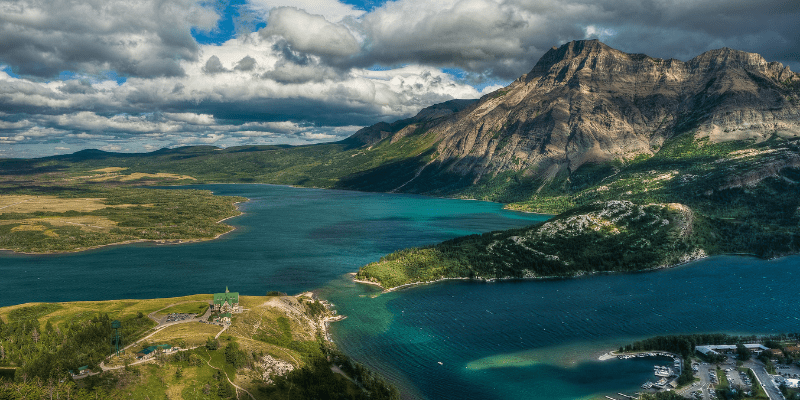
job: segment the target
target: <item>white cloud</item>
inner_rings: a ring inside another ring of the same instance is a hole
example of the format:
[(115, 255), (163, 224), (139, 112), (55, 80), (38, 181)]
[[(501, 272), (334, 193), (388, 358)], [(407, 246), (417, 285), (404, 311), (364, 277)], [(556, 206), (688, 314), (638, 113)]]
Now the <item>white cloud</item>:
[[(200, 45), (191, 36), (192, 30), (214, 30), (219, 17), (209, 2), (197, 0), (52, 0), (10, 0), (0, 3), (0, 142), (21, 147), (62, 139), (72, 149), (110, 144), (142, 150), (185, 144), (209, 143), (221, 146), (252, 143), (303, 143), (341, 139), (365, 125), (411, 116), (425, 106), (455, 98), (476, 98), (529, 71), (545, 50), (570, 40), (595, 36), (624, 51), (687, 59), (713, 47), (725, 46), (764, 53), (768, 60), (792, 60), (797, 65), (799, 3), (778, 1), (729, 3), (707, 0), (692, 2), (669, 0), (647, 3), (612, 0), (555, 2), (542, 0), (391, 0), (367, 12), (335, 0), (251, 0), (239, 10), (258, 14), (250, 17), (269, 24), (259, 32), (245, 31), (222, 44)], [(119, 82), (101, 77), (108, 71), (128, 78)], [(458, 79), (442, 71), (442, 67), (463, 69)], [(63, 71), (72, 71), (69, 79), (54, 78)], [(480, 92), (467, 83), (479, 84)]]
[(499, 89), (501, 89), (505, 86), (499, 85), (492, 85), (485, 87), (481, 92), (481, 96), (491, 93)]
[(207, 30), (214, 28), (219, 17), (214, 10), (198, 0), (143, 0), (137, 1), (115, 0), (7, 0), (0, 3), (0, 60), (14, 66), (20, 73), (46, 77), (56, 76), (62, 71), (86, 72), (94, 74), (109, 70), (136, 76), (178, 76), (183, 74), (179, 64), (180, 60), (196, 60), (198, 46), (191, 33), (192, 28)]
[(265, 14), (269, 14), (272, 9), (284, 7), (294, 7), (298, 9), (304, 10), (310, 14), (323, 16), (327, 20), (333, 22), (340, 22), (346, 18), (359, 17), (366, 12), (362, 10), (359, 10), (352, 6), (335, 0), (252, 0), (248, 3), (249, 9)]
[(590, 38), (597, 38), (603, 41), (616, 35), (616, 31), (612, 29), (597, 26), (593, 25), (590, 25), (585, 28), (585, 37)]
[(238, 135), (249, 137), (263, 137), (276, 136), (276, 134), (272, 132), (264, 131), (241, 130), (239, 131), (232, 132), (233, 134)]
[(212, 125), (216, 123), (214, 117), (209, 114), (183, 113), (164, 113), (164, 116), (171, 120), (185, 122), (194, 125)]
[(267, 23), (267, 27), (260, 31), (263, 37), (280, 36), (293, 46), (292, 48), (300, 51), (325, 56), (335, 56), (339, 57), (353, 55), (359, 51), (360, 47), (354, 36), (345, 26), (329, 22), (322, 16), (309, 14), (305, 11), (291, 7), (282, 7), (271, 10)]
[(104, 151), (113, 152), (118, 152), (122, 150), (122, 146), (113, 144), (107, 144), (109, 145), (102, 146), (100, 149)]
[(337, 135), (322, 133), (304, 132), (299, 136), (303, 139), (307, 141), (317, 142), (324, 141), (329, 141), (337, 139), (342, 139)]

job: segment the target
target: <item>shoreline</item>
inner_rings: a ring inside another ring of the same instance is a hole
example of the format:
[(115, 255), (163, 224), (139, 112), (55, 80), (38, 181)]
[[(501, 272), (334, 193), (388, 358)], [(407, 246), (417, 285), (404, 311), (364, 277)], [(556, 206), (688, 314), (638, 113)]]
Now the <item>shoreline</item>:
[[(496, 281), (507, 281), (518, 280), (522, 281), (535, 280), (568, 279), (580, 278), (585, 276), (602, 275), (644, 273), (679, 267), (690, 263), (708, 258), (712, 256), (705, 254), (703, 256), (675, 264), (653, 267), (645, 269), (628, 271), (597, 271), (585, 272), (572, 275), (559, 275), (543, 276), (521, 277), (480, 278), (459, 277), (443, 278), (430, 281), (422, 281), (412, 282), (389, 288), (388, 289), (379, 283), (372, 281), (361, 280), (356, 278), (357, 273), (350, 273), (352, 276), (351, 280), (356, 283), (376, 286), (383, 289), (382, 293), (388, 293), (397, 290), (410, 287), (434, 284), (446, 281), (455, 280), (464, 280), (477, 282), (492, 283)], [(715, 256), (719, 256), (732, 255), (736, 256), (739, 254), (720, 254)]]
[[(509, 203), (504, 203), (488, 200), (483, 200), (472, 198), (449, 197), (410, 193), (375, 192), (349, 189), (342, 189), (330, 187), (304, 186), (289, 184), (282, 184), (259, 182), (229, 182), (199, 181), (201, 182), (166, 184), (162, 186), (172, 187), (206, 185), (263, 185), (284, 187), (300, 189), (331, 190), (339, 190), (349, 192), (390, 194), (397, 195), (421, 196), (436, 199), (473, 201), (500, 204), (503, 211), (549, 216), (551, 217), (557, 214), (551, 214), (511, 209), (506, 207)], [(157, 240), (153, 239), (136, 239), (73, 249), (38, 252), (26, 252), (0, 248), (0, 257), (4, 254), (32, 256), (41, 255), (55, 255), (75, 253), (100, 249), (106, 247), (127, 245), (139, 243), (153, 243), (157, 245), (173, 245), (193, 243), (214, 240), (235, 230), (236, 226), (231, 226), (230, 230), (219, 234), (212, 238), (174, 239)], [(230, 219), (245, 214), (238, 209), (238, 204), (244, 202), (233, 202), (240, 214), (230, 216), (217, 221), (218, 224)], [(158, 185), (151, 188), (156, 188), (163, 185)], [(140, 186), (147, 189), (147, 186)]]
[[(27, 252), (17, 251), (10, 249), (0, 249), (0, 257), (4, 253), (11, 255), (41, 256), (67, 254), (76, 253), (100, 249), (105, 247), (120, 246), (138, 243), (152, 243), (156, 245), (174, 245), (187, 244), (215, 240), (236, 230), (236, 226), (228, 225), (230, 229), (217, 235), (212, 238), (198, 238), (176, 239), (165, 239), (161, 240), (149, 239), (135, 239), (119, 242), (109, 243), (95, 246), (78, 248), (69, 250), (65, 250), (38, 252)], [(238, 214), (227, 217), (215, 222), (216, 224), (220, 224), (229, 219), (238, 217), (244, 214), (239, 208), (238, 205), (245, 202), (233, 202)]]

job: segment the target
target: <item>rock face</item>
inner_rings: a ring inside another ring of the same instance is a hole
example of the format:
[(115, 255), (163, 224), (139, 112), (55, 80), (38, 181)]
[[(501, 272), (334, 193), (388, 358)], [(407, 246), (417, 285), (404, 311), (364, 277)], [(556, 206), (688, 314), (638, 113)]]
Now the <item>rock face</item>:
[(262, 379), (268, 384), (273, 383), (272, 377), (277, 376), (283, 376), (295, 369), (294, 365), (285, 361), (277, 359), (269, 355), (266, 355), (261, 358), (257, 364), (261, 368), (262, 374)]
[(390, 136), (393, 142), (406, 135), (432, 132), (437, 135), (438, 145), (433, 160), (421, 167), (414, 179), (423, 180), (444, 174), (461, 177), (475, 183), (483, 176), (509, 171), (547, 180), (561, 174), (570, 174), (586, 163), (625, 159), (656, 152), (667, 138), (688, 132), (715, 141), (750, 139), (761, 141), (776, 135), (787, 137), (800, 137), (800, 75), (776, 62), (767, 62), (759, 55), (725, 48), (706, 52), (687, 62), (654, 58), (641, 54), (628, 54), (611, 48), (596, 40), (571, 42), (547, 52), (530, 72), (506, 87), (485, 96), (475, 103), (445, 103), (424, 110), (416, 117), (391, 124), (380, 124), (360, 130), (350, 139), (358, 144), (371, 145)]

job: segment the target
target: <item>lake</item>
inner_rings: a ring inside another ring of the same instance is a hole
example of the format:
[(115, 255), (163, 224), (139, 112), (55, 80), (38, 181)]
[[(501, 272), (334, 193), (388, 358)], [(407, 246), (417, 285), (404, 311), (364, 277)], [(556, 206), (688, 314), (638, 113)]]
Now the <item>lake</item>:
[(239, 205), (244, 214), (226, 221), (237, 229), (213, 241), (175, 245), (137, 244), (106, 247), (79, 253), (35, 256), (0, 253), (0, 270), (3, 292), (0, 296), (0, 306), (36, 301), (58, 301), (166, 297), (218, 292), (228, 286), (244, 295), (264, 295), (267, 291), (276, 290), (292, 294), (319, 288), (395, 250), (434, 243), (464, 235), (527, 225), (549, 218), (541, 215), (506, 211), (497, 203), (432, 198), (422, 196), (298, 188), (270, 185), (198, 185), (186, 187), (213, 190), (216, 194), (244, 196), (252, 200)]
[(797, 332), (800, 322), (796, 292), (799, 275), (800, 256), (768, 261), (742, 257), (721, 256), (698, 261), (681, 267), (653, 272), (594, 276), (581, 278), (489, 283), (450, 281), (377, 295), (375, 289), (341, 280), (327, 296), (348, 319), (331, 326), (334, 339), (346, 353), (390, 377), (414, 397), (432, 399), (563, 399), (590, 398), (620, 392), (634, 393), (645, 380), (653, 380), (654, 359), (596, 361), (603, 353), (640, 339), (665, 334), (719, 332), (735, 334)]
[(439, 242), (461, 235), (522, 226), (545, 220), (547, 216), (506, 211), (499, 204), (395, 194), (379, 194), (260, 185), (199, 185), (216, 193), (249, 197), (251, 201), (240, 205), (245, 214), (227, 221), (238, 229), (214, 241), (180, 245), (139, 244), (109, 247), (76, 254), (37, 256), (0, 254), (3, 293), (0, 306), (25, 302), (167, 297), (219, 291), (226, 286), (245, 295), (261, 295), (273, 289), (292, 294), (314, 289), (334, 303), (338, 312), (349, 317), (330, 326), (335, 341), (348, 355), (378, 371), (402, 388), (406, 398), (445, 399), (560, 399), (591, 398), (621, 391), (634, 392), (646, 379), (652, 379), (653, 364), (668, 364), (669, 360), (648, 359), (596, 361), (600, 354), (641, 338), (662, 334), (702, 332), (761, 333), (798, 331), (797, 290), (799, 256), (766, 261), (743, 257), (715, 257), (668, 270), (635, 274), (599, 275), (570, 279), (487, 283), (452, 281), (382, 294), (374, 287), (352, 283), (345, 274), (394, 250)]

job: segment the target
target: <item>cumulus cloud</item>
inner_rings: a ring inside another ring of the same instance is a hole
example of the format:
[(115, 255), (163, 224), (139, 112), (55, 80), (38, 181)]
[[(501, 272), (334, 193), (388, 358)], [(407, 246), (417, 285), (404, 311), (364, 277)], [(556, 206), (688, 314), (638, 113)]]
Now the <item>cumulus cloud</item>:
[(192, 28), (207, 30), (215, 28), (219, 15), (196, 0), (143, 0), (139, 1), (117, 0), (83, 0), (79, 2), (68, 0), (8, 0), (0, 3), (0, 61), (8, 63), (17, 73), (42, 77), (53, 77), (64, 71), (95, 73), (112, 70), (124, 75), (151, 77), (156, 76), (183, 76), (180, 60), (196, 60), (199, 47), (191, 34)]
[(541, 0), (447, 0), (432, 2), (421, 0), (404, 0), (387, 3), (364, 16), (359, 27), (366, 38), (361, 56), (363, 64), (384, 63), (417, 63), (442, 66), (457, 66), (467, 71), (509, 79), (513, 79), (530, 70), (541, 55), (552, 46), (576, 39), (598, 38), (623, 51), (645, 53), (659, 57), (687, 59), (710, 49), (726, 46), (763, 54), (769, 59), (796, 63), (800, 36), (796, 21), (800, 20), (800, 3), (775, 0), (764, 2), (727, 2), (712, 0), (689, 2), (674, 0), (654, 2), (631, 2), (619, 0), (604, 0), (588, 2), (581, 0), (557, 2)]
[(229, 71), (225, 68), (224, 68), (220, 60), (216, 55), (212, 55), (205, 64), (202, 69), (206, 74), (212, 74)]
[(568, 0), (561, 2), (538, 0), (388, 0), (367, 11), (333, 0), (250, 0), (238, 10), (262, 24), (237, 24), (237, 35), (222, 43), (198, 44), (191, 31), (215, 30), (222, 9), (202, 0), (80, 0), (11, 0), (0, 3), (0, 142), (15, 148), (38, 145), (77, 149), (111, 145), (143, 152), (166, 146), (209, 143), (218, 146), (276, 143), (301, 144), (342, 139), (365, 125), (411, 116), (426, 106), (455, 98), (474, 98), (495, 90), (528, 71), (548, 48), (576, 39), (597, 37), (618, 50), (686, 60), (707, 50), (724, 46), (760, 53), (770, 61), (781, 61), (798, 70), (800, 3), (781, 0), (720, 2), (716, 0), (639, 2), (623, 0)]
[(759, 2), (703, 0), (694, 2), (671, 0), (655, 2), (631, 2), (624, 0), (569, 0), (555, 3), (548, 0), (410, 0), (388, 1), (368, 12), (328, 12), (334, 2), (329, 0), (319, 7), (303, 4), (286, 7), (288, 2), (274, 0), (253, 0), (254, 7), (268, 13), (267, 27), (261, 30), (261, 35), (282, 37), (300, 60), (307, 54), (322, 56), (329, 65), (340, 67), (418, 64), (440, 67), (457, 67), (466, 71), (472, 80), (511, 80), (529, 71), (541, 55), (551, 47), (575, 39), (598, 38), (624, 51), (649, 54), (657, 57), (687, 59), (708, 50), (725, 46), (763, 54), (767, 59), (790, 63), (797, 68), (800, 43), (796, 21), (800, 19), (800, 3), (775, 0)]
[(243, 71), (250, 71), (254, 69), (257, 63), (255, 59), (248, 55), (243, 58), (236, 63), (234, 70)]
[(327, 20), (333, 22), (340, 22), (344, 19), (358, 17), (364, 14), (365, 11), (356, 9), (354, 6), (343, 3), (336, 0), (251, 0), (248, 5), (251, 10), (264, 14), (270, 14), (271, 10), (286, 7), (292, 7), (306, 11), (310, 14), (323, 16)]
[(331, 23), (322, 16), (309, 14), (308, 12), (292, 7), (282, 7), (271, 10), (267, 22), (267, 27), (259, 31), (263, 37), (279, 36), (285, 39), (294, 49), (316, 55), (340, 57), (353, 55), (360, 50), (359, 44), (349, 29), (342, 25)]

